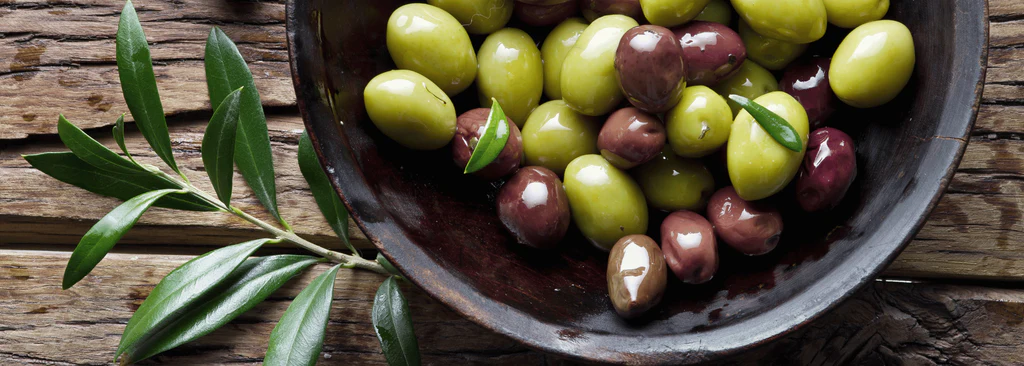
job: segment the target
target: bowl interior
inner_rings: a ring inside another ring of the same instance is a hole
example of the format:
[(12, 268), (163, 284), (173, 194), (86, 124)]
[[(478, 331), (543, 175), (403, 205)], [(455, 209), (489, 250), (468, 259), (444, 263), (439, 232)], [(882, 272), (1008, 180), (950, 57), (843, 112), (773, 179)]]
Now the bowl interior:
[[(367, 118), (362, 99), (363, 87), (377, 74), (394, 68), (385, 44), (385, 26), (390, 13), (405, 1), (291, 0), (288, 8), (289, 44), (299, 106), (323, 164), (365, 233), (410, 279), (456, 311), (489, 328), (540, 349), (579, 359), (642, 362), (698, 362), (761, 344), (803, 324), (840, 302), (889, 263), (917, 230), (939, 198), (960, 159), (976, 113), (986, 61), (987, 7), (983, 0), (892, 1), (888, 17), (905, 23), (914, 33), (918, 64), (909, 86), (894, 102), (872, 110), (841, 109), (831, 124), (849, 133), (857, 142), (859, 171), (857, 180), (841, 207), (825, 215), (804, 215), (780, 198), (786, 225), (781, 244), (771, 255), (747, 258), (720, 246), (720, 270), (709, 284), (694, 286), (671, 281), (663, 303), (643, 319), (627, 322), (616, 316), (607, 297), (605, 279), (606, 255), (587, 244), (573, 228), (560, 251), (544, 252), (514, 246), (495, 216), (494, 197), (499, 183), (487, 183), (465, 175), (453, 165), (449, 148), (428, 152), (409, 151), (386, 138)], [(810, 50), (827, 57), (847, 31), (830, 27), (824, 40)], [(474, 88), (454, 98), (460, 112), (479, 106)], [(651, 212), (650, 235), (657, 240), (661, 213)], [(544, 39), (544, 30), (527, 29), (538, 43)], [(484, 37), (472, 37), (478, 46)]]

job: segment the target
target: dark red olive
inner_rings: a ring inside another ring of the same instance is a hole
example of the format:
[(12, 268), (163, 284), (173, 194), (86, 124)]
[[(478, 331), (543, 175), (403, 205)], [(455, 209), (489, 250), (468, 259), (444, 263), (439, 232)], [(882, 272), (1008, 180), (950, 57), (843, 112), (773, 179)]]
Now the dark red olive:
[(549, 26), (557, 24), (575, 15), (579, 9), (576, 3), (571, 1), (558, 4), (548, 5), (537, 5), (523, 2), (517, 0), (513, 10), (515, 16), (524, 23), (533, 26)]
[(828, 75), (831, 58), (815, 58), (793, 64), (786, 69), (779, 86), (781, 90), (791, 95), (801, 103), (806, 111), (811, 129), (816, 129), (824, 126), (827, 120), (836, 109), (836, 98), (829, 82)]
[[(471, 156), (477, 140), (484, 133), (490, 108), (477, 108), (464, 113), (457, 118), (457, 127), (452, 146), (453, 157), (456, 165), (461, 168), (465, 168)], [(504, 148), (496, 159), (482, 169), (474, 173), (478, 177), (489, 180), (497, 179), (512, 173), (520, 166), (522, 159), (522, 137), (519, 129), (509, 117), (507, 120), (511, 130), (509, 138)]]
[(732, 75), (746, 59), (747, 55), (745, 46), (738, 33), (725, 25), (713, 22), (699, 21), (693, 21), (672, 30), (678, 39), (683, 51), (687, 74), (686, 80), (689, 85), (699, 85), (712, 86)]
[(535, 5), (554, 5), (563, 3), (568, 2), (572, 2), (575, 0), (516, 0), (516, 1), (528, 4)]
[(721, 189), (714, 194), (709, 201), (707, 212), (707, 217), (714, 227), (714, 231), (722, 241), (741, 253), (748, 255), (760, 255), (768, 253), (776, 247), (779, 241), (783, 227), (783, 223), (781, 215), (777, 210), (757, 202), (748, 202), (739, 197), (732, 186)]
[(660, 153), (666, 142), (666, 130), (662, 123), (657, 117), (632, 107), (628, 107), (619, 110), (611, 114), (599, 133), (597, 145), (602, 155), (613, 165), (621, 169), (629, 169), (653, 159)]
[(806, 153), (796, 184), (797, 200), (802, 209), (809, 212), (823, 211), (833, 208), (840, 203), (855, 179), (857, 174), (856, 150), (851, 137), (842, 131), (833, 128), (826, 127), (814, 131), (810, 134)]
[(602, 16), (614, 14), (626, 15), (635, 19), (642, 24), (647, 22), (642, 11), (639, 0), (579, 0), (579, 6), (585, 18), (590, 22)]
[(686, 210), (673, 212), (661, 223), (662, 249), (665, 254), (667, 264), (678, 278), (685, 283), (698, 284), (711, 280), (718, 268), (718, 257), (716, 241), (712, 226), (705, 218), (696, 213)]
[(662, 299), (667, 283), (666, 262), (661, 250), (653, 239), (644, 235), (630, 235), (620, 239), (610, 250), (606, 275), (609, 297), (617, 313), (624, 318), (635, 318), (657, 305)]
[(515, 238), (521, 244), (536, 248), (545, 249), (556, 247), (565, 235), (570, 222), (570, 211), (568, 199), (561, 182), (556, 174), (550, 170), (542, 167), (530, 166), (521, 169), (501, 187), (497, 199), (497, 207), (500, 220), (504, 226)]
[(640, 109), (650, 113), (663, 113), (677, 104), (681, 98), (685, 85), (686, 68), (684, 64), (682, 51), (672, 32), (668, 28), (652, 25), (643, 25), (628, 30), (620, 39), (615, 58), (615, 66), (621, 88), (630, 103)]

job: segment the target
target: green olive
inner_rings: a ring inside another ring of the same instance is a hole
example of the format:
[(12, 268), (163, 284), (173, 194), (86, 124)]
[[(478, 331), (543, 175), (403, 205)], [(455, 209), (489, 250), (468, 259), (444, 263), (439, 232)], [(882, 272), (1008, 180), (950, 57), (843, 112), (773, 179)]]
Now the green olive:
[(455, 136), (457, 116), (452, 101), (438, 86), (424, 76), (410, 70), (393, 70), (381, 74), (373, 78), (364, 89), (364, 101), (367, 112), (371, 120), (383, 133), (400, 144), (409, 148), (420, 150), (431, 150), (443, 147)]
[(732, 7), (727, 0), (711, 0), (708, 4), (693, 20), (716, 22), (727, 26), (731, 23), (733, 11)]
[(444, 10), (427, 4), (411, 3), (400, 7), (393, 12), (387, 24), (386, 40), (388, 51), (398, 68), (415, 71), (430, 79), (450, 96), (456, 95), (471, 85), (476, 77), (477, 61), (471, 41), (466, 31), (456, 19)]
[(600, 122), (597, 118), (583, 115), (569, 107), (561, 100), (554, 100), (541, 105), (530, 115), (522, 129), (523, 149), (526, 161), (525, 165), (545, 167), (561, 175), (572, 160), (582, 155), (598, 153), (597, 142), (600, 129)]
[(514, 1), (510, 0), (428, 0), (429, 4), (440, 8), (446, 11), (456, 18), (470, 34), (489, 34), (503, 28), (512, 17)]
[(639, 186), (629, 175), (613, 166), (601, 156), (592, 154), (578, 157), (569, 164), (565, 172), (564, 186), (568, 198), (573, 219), (583, 235), (597, 247), (607, 251), (621, 238), (628, 235), (646, 233), (648, 224), (648, 211), (644, 196)]
[(491, 98), (496, 98), (507, 116), (521, 126), (530, 114), (539, 104), (542, 94), (544, 81), (543, 66), (540, 52), (531, 37), (520, 29), (505, 28), (488, 36), (480, 48), (478, 57), (479, 63), (477, 82), (481, 107), (490, 107), (492, 103)]
[(754, 101), (782, 117), (795, 129), (803, 144), (801, 152), (794, 152), (781, 145), (758, 124), (749, 113), (744, 110), (735, 118), (727, 148), (727, 164), (729, 176), (738, 195), (745, 200), (750, 201), (766, 198), (780, 191), (791, 181), (798, 171), (803, 159), (807, 144), (809, 128), (807, 115), (803, 107), (795, 98), (784, 92), (773, 92), (758, 97)]
[(688, 210), (702, 212), (715, 187), (714, 178), (705, 166), (698, 160), (677, 157), (670, 149), (666, 149), (654, 159), (636, 168), (633, 173), (651, 207), (665, 211)]
[(723, 146), (728, 141), (733, 121), (733, 115), (732, 111), (724, 98), (706, 86), (692, 86), (685, 89), (682, 100), (665, 115), (668, 144), (677, 155), (693, 158), (702, 157), (713, 153)]
[(683, 24), (695, 18), (708, 4), (712, 0), (640, 0), (640, 4), (645, 17), (651, 24), (663, 26), (667, 27), (671, 27)]
[(587, 27), (587, 23), (582, 18), (569, 18), (554, 28), (545, 39), (541, 47), (541, 51), (544, 68), (544, 93), (551, 99), (561, 99), (562, 95), (561, 90), (561, 72), (563, 63), (569, 52)]
[(870, 108), (884, 104), (894, 99), (907, 84), (913, 72), (916, 59), (913, 37), (907, 27), (897, 21), (881, 20), (863, 24), (849, 33), (839, 46), (832, 59), (829, 72), (829, 81), (832, 89), (837, 97), (847, 104), (859, 108)]
[(807, 49), (808, 45), (792, 43), (763, 36), (755, 31), (745, 22), (741, 20), (739, 26), (739, 34), (746, 48), (748, 59), (754, 60), (759, 64), (770, 70), (781, 70), (795, 60)]
[(614, 64), (616, 51), (621, 37), (629, 29), (638, 26), (636, 20), (624, 15), (613, 14), (598, 18), (586, 28), (566, 57), (563, 63), (560, 79), (562, 98), (569, 106), (586, 115), (597, 116), (607, 114), (617, 107), (624, 97), (619, 85)]
[(793, 43), (804, 44), (818, 40), (824, 35), (827, 25), (827, 19), (826, 10), (822, 0), (731, 0), (736, 11), (756, 32), (771, 38)]
[(888, 11), (889, 5), (889, 0), (823, 0), (826, 9), (828, 22), (839, 27), (846, 28), (854, 28), (865, 23), (882, 19)]
[[(748, 59), (740, 66), (739, 71), (729, 78), (716, 85), (713, 89), (721, 95), (726, 97), (730, 94), (736, 94), (750, 99), (754, 99), (766, 93), (779, 90), (777, 81), (770, 71), (767, 70), (753, 61)], [(731, 108), (734, 115), (738, 114), (742, 107), (730, 99), (728, 103)]]

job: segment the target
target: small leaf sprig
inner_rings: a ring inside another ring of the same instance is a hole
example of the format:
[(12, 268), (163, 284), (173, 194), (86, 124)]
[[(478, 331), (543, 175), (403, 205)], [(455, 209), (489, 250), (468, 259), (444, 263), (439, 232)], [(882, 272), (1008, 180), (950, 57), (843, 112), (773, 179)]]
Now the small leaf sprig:
[[(187, 211), (221, 211), (243, 218), (269, 233), (271, 237), (223, 247), (190, 260), (165, 276), (129, 319), (114, 357), (124, 365), (144, 360), (208, 334), (256, 306), (284, 284), (316, 263), (332, 262), (337, 264), (313, 280), (291, 303), (270, 335), (265, 365), (314, 365), (322, 348), (338, 271), (343, 267), (367, 270), (386, 275), (374, 299), (372, 322), (386, 358), (391, 365), (419, 365), (420, 357), (406, 301), (398, 287), (399, 272), (379, 252), (375, 260), (363, 258), (348, 238), (348, 212), (319, 163), (309, 136), (303, 132), (299, 142), (298, 164), (322, 214), (350, 253), (333, 251), (299, 237), (281, 215), (277, 203), (274, 167), (266, 119), (251, 73), (236, 46), (224, 32), (214, 26), (207, 40), (204, 60), (210, 103), (215, 107), (202, 141), (202, 162), (215, 191), (213, 195), (197, 188), (176, 164), (146, 39), (137, 15), (129, 0), (121, 12), (116, 39), (116, 57), (123, 96), (136, 125), (155, 153), (175, 174), (169, 174), (152, 165), (141, 164), (127, 151), (123, 113), (115, 123), (112, 134), (124, 157), (104, 146), (62, 116), (58, 117), (58, 135), (70, 152), (52, 152), (23, 156), (33, 167), (54, 178), (92, 192), (126, 201), (99, 220), (82, 238), (69, 259), (61, 285), (66, 290), (85, 278), (149, 208), (153, 206)], [(231, 205), (232, 185), (235, 166), (258, 199), (278, 223), (267, 223)], [(290, 243), (315, 255), (281, 255), (250, 257), (263, 246), (273, 243)], [(509, 132), (505, 121), (504, 135), (490, 143), (502, 148)], [(504, 123), (505, 117), (495, 101), (496, 112)]]
[(784, 147), (795, 152), (801, 152), (803, 149), (803, 143), (797, 131), (782, 117), (763, 106), (745, 97), (738, 95), (732, 94), (728, 97), (744, 108), (771, 137)]
[(505, 114), (496, 99), (492, 97), (492, 107), (490, 110), (487, 123), (484, 128), (485, 132), (480, 137), (473, 148), (473, 152), (465, 167), (464, 174), (473, 173), (482, 169), (495, 160), (504, 148), (510, 135), (510, 128)]

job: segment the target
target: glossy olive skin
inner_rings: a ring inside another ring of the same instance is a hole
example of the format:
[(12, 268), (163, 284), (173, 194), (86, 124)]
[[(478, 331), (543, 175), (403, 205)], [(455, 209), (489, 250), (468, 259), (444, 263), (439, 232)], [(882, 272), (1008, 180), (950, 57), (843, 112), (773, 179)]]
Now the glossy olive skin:
[(760, 126), (746, 110), (742, 111), (734, 120), (729, 140), (727, 144), (727, 165), (731, 182), (741, 198), (750, 201), (766, 198), (782, 190), (796, 175), (802, 162), (806, 150), (809, 127), (805, 110), (793, 97), (783, 92), (772, 92), (753, 100), (783, 118), (795, 129), (802, 142), (803, 150), (796, 152), (788, 149), (779, 143)]
[(709, 155), (720, 149), (728, 141), (733, 121), (733, 115), (732, 111), (724, 98), (706, 86), (690, 86), (685, 89), (682, 100), (665, 115), (668, 142), (675, 154), (684, 157), (697, 158)]
[(665, 127), (657, 117), (635, 108), (623, 108), (611, 114), (599, 133), (597, 146), (603, 156), (613, 165), (620, 169), (629, 169), (649, 161), (659, 154), (665, 145), (666, 139)]
[(831, 59), (827, 58), (815, 58), (793, 64), (787, 68), (780, 82), (780, 90), (789, 94), (798, 100), (803, 105), (808, 116), (809, 125), (812, 130), (823, 127), (836, 108), (837, 100), (829, 83), (829, 71)]
[(628, 235), (646, 233), (648, 225), (648, 211), (644, 196), (639, 186), (629, 175), (613, 166), (600, 155), (584, 155), (573, 160), (565, 169), (564, 186), (569, 199), (573, 219), (582, 233), (595, 247), (607, 251), (621, 238)]
[(711, 0), (708, 4), (694, 19), (698, 21), (705, 21), (718, 23), (728, 26), (731, 22), (733, 13), (733, 9), (728, 0)]
[(554, 5), (563, 3), (568, 2), (573, 2), (576, 0), (515, 0), (517, 1), (533, 5)]
[(615, 67), (621, 88), (628, 101), (638, 108), (650, 113), (663, 113), (675, 105), (681, 99), (683, 90), (686, 85), (686, 68), (684, 63), (683, 52), (672, 31), (667, 28), (653, 25), (642, 25), (629, 30), (621, 37), (615, 57)]
[(562, 95), (561, 90), (561, 73), (563, 63), (569, 52), (587, 27), (587, 23), (579, 18), (570, 18), (562, 22), (551, 31), (545, 39), (540, 49), (542, 56), (544, 72), (544, 92), (547, 97), (553, 100), (561, 99)]
[(541, 105), (532, 113), (522, 129), (524, 153), (527, 165), (541, 166), (551, 170), (561, 175), (569, 163), (579, 156), (598, 153), (597, 142), (599, 134), (600, 123), (597, 118), (583, 115), (570, 108), (562, 100), (554, 100)]
[(479, 67), (477, 82), (481, 107), (491, 107), (493, 97), (498, 101), (506, 115), (514, 121), (525, 121), (529, 115), (539, 104), (543, 88), (543, 67), (540, 51), (530, 36), (521, 30), (510, 28), (505, 28), (488, 36), (480, 48), (478, 57)]
[(579, 0), (579, 7), (587, 21), (592, 21), (604, 15), (619, 14), (628, 16), (642, 23), (646, 23), (639, 0)]
[(514, 0), (428, 0), (429, 4), (445, 10), (459, 21), (470, 34), (490, 34), (504, 27), (511, 18), (513, 12)]
[(387, 24), (386, 41), (389, 53), (398, 68), (414, 71), (430, 79), (449, 96), (457, 95), (473, 83), (477, 73), (477, 58), (468, 34), (457, 19), (439, 7), (418, 3), (412, 3), (401, 6), (393, 12)]
[(769, 70), (782, 70), (806, 51), (808, 44), (797, 44), (785, 41), (769, 38), (756, 33), (746, 22), (741, 21), (739, 27), (739, 34), (745, 46), (749, 58)]
[[(408, 148), (419, 150), (433, 150), (447, 145), (454, 135), (456, 128), (456, 115), (452, 101), (438, 86), (424, 76), (409, 70), (392, 70), (381, 74), (373, 78), (364, 89), (364, 102), (369, 117), (378, 128), (391, 139)], [(393, 107), (397, 105), (402, 105), (401, 110)]]
[(762, 255), (770, 252), (777, 246), (783, 229), (783, 222), (781, 214), (775, 209), (760, 203), (747, 201), (740, 198), (732, 187), (725, 187), (716, 192), (710, 199), (707, 210), (707, 218), (713, 225), (715, 232), (722, 241), (739, 252), (746, 255)]
[(912, 75), (916, 59), (913, 37), (908, 29), (901, 23), (889, 20), (880, 20), (861, 25), (849, 33), (839, 46), (832, 59), (829, 77), (830, 85), (836, 96), (846, 104), (859, 108), (871, 108), (887, 103), (895, 98), (906, 85)]
[(796, 188), (797, 201), (802, 209), (808, 212), (815, 212), (828, 210), (833, 208), (839, 204), (856, 178), (857, 172), (856, 151), (852, 138), (840, 130), (827, 127), (813, 131), (810, 136), (806, 155), (797, 179)]
[(687, 84), (692, 85), (715, 85), (736, 73), (747, 58), (747, 51), (739, 35), (727, 26), (715, 22), (694, 21), (673, 30), (682, 48), (687, 72)]
[(632, 173), (644, 193), (650, 207), (664, 211), (687, 210), (702, 210), (705, 206), (714, 189), (715, 182), (713, 176), (699, 160), (676, 157), (670, 149), (666, 149), (652, 160), (634, 169)]
[(826, 9), (828, 22), (842, 28), (854, 28), (865, 23), (882, 19), (888, 11), (889, 5), (889, 0), (822, 0)]
[(592, 116), (599, 116), (611, 112), (622, 100), (624, 96), (620, 88), (615, 66), (616, 52), (621, 37), (631, 28), (639, 26), (635, 20), (626, 16), (625, 15), (607, 15), (597, 19), (586, 28), (563, 62), (560, 78), (562, 97), (567, 104), (581, 113)]
[(549, 26), (560, 23), (577, 14), (578, 8), (574, 2), (568, 2), (551, 5), (537, 5), (516, 1), (514, 12), (515, 17), (527, 25), (536, 26)]
[(645, 17), (652, 24), (668, 27), (672, 27), (683, 24), (693, 19), (706, 7), (710, 0), (639, 0)]
[(827, 25), (826, 10), (822, 0), (732, 0), (732, 4), (736, 12), (758, 33), (767, 37), (792, 43), (805, 44), (818, 40), (824, 35)]
[(746, 60), (735, 74), (717, 84), (712, 88), (719, 94), (726, 98), (734, 116), (739, 114), (742, 109), (740, 105), (728, 99), (728, 95), (735, 94), (745, 97), (752, 100), (762, 95), (778, 90), (778, 83), (774, 76), (766, 69), (751, 60)]
[(685, 283), (694, 284), (704, 283), (712, 279), (718, 268), (719, 262), (716, 241), (712, 225), (702, 216), (693, 212), (684, 210), (673, 212), (663, 221), (660, 229), (662, 240), (662, 248), (665, 254), (665, 261), (676, 277)]
[[(473, 139), (479, 140), (485, 130), (490, 112), (490, 108), (477, 108), (464, 113), (457, 118), (456, 132), (452, 142), (452, 153), (455, 164), (460, 168), (465, 168), (474, 151), (470, 146)], [(505, 146), (497, 158), (485, 167), (472, 174), (487, 180), (494, 180), (515, 172), (519, 167), (522, 160), (522, 138), (519, 128), (509, 119), (510, 134)]]
[(571, 220), (568, 198), (558, 177), (555, 173), (544, 167), (523, 167), (501, 187), (497, 197), (497, 210), (499, 218), (503, 225), (520, 244), (539, 249), (549, 249), (557, 247), (567, 231)]
[(657, 305), (662, 299), (667, 283), (667, 271), (665, 258), (661, 249), (653, 239), (644, 235), (629, 235), (619, 240), (610, 250), (606, 275), (610, 299), (615, 309), (620, 316), (627, 319), (636, 318)]

